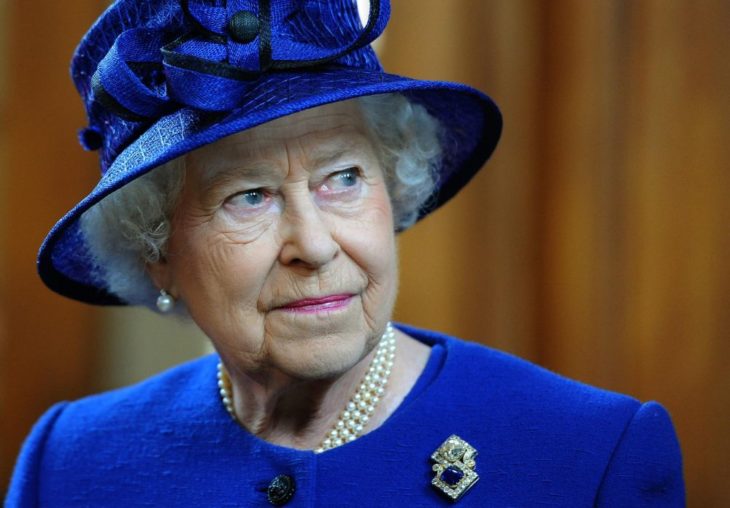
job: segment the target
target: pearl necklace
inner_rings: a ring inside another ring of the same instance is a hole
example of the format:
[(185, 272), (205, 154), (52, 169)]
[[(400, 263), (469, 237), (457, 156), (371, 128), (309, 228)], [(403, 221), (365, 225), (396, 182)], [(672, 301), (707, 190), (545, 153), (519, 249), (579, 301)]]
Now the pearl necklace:
[[(341, 413), (333, 428), (325, 437), (318, 448), (313, 452), (320, 453), (356, 439), (360, 436), (383, 395), (394, 364), (396, 344), (394, 330), (391, 323), (387, 323), (386, 329), (379, 342), (375, 354), (366, 374), (355, 393)], [(217, 365), (217, 375), (219, 391), (224, 407), (234, 421), (243, 426), (235, 413), (230, 379), (221, 362)]]

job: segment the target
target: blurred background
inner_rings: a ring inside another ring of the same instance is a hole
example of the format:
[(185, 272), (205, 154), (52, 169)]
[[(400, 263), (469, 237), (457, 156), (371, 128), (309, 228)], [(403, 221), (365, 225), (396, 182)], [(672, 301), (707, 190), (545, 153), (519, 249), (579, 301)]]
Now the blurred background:
[[(502, 142), (484, 171), (453, 202), (400, 237), (402, 281), (396, 320), (437, 329), (517, 354), (570, 377), (647, 400), (658, 399), (670, 409), (683, 446), (689, 507), (730, 507), (730, 269), (730, 0), (393, 0), (392, 22), (378, 45), (386, 70), (416, 77), (462, 81), (488, 92), (502, 108), (506, 122)], [(208, 346), (195, 329), (142, 310), (95, 308), (54, 295), (38, 281), (34, 264), (37, 249), (52, 224), (90, 190), (98, 177), (96, 158), (78, 147), (75, 131), (86, 124), (68, 75), (68, 60), (77, 41), (106, 5), (105, 0), (27, 1), (0, 0), (0, 485), (5, 489), (22, 439), (40, 414), (55, 402), (134, 382), (170, 365), (204, 353)]]

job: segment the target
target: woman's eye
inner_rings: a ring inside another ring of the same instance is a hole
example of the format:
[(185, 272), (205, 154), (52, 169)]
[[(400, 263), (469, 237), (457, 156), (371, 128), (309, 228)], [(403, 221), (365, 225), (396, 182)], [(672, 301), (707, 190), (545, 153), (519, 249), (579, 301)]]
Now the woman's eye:
[(356, 168), (350, 168), (338, 172), (331, 176), (330, 179), (333, 183), (335, 187), (352, 187), (356, 185), (360, 177), (359, 172)]
[(362, 176), (360, 169), (356, 167), (352, 167), (344, 170), (334, 172), (328, 175), (324, 182), (320, 186), (318, 191), (321, 197), (330, 200), (350, 200), (355, 198), (360, 193)]
[(266, 195), (264, 191), (260, 189), (255, 189), (236, 194), (227, 200), (227, 203), (233, 206), (250, 207), (255, 207), (260, 205), (266, 201)]

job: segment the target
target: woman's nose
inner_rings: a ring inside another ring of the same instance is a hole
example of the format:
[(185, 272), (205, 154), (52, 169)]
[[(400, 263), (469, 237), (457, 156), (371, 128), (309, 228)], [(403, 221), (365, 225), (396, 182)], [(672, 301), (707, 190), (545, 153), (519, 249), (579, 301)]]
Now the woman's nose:
[(314, 201), (311, 195), (305, 194), (287, 204), (282, 217), (281, 229), (283, 243), (280, 254), (280, 261), (284, 264), (299, 264), (315, 269), (325, 265), (337, 256), (339, 245), (333, 237), (332, 225), (328, 222)]

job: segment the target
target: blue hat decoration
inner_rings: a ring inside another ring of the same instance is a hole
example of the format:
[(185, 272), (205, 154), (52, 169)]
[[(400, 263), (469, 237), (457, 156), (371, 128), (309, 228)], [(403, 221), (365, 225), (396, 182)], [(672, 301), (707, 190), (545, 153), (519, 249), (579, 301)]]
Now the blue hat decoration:
[(77, 224), (80, 216), (104, 197), (157, 166), (224, 137), (308, 108), (366, 95), (400, 92), (423, 106), (442, 123), (444, 156), (435, 193), (421, 218), (451, 198), (477, 172), (495, 148), (502, 126), (500, 111), (487, 95), (461, 84), (416, 80), (384, 72), (369, 44), (383, 32), (390, 14), (389, 0), (371, 0), (368, 20), (364, 27), (354, 0), (120, 0), (107, 9), (83, 38), (72, 60), (72, 77), (87, 110), (88, 126), (80, 131), (79, 139), (84, 149), (100, 151), (101, 179), (94, 189), (53, 227), (40, 249), (38, 261), (39, 275), (52, 290), (69, 297), (93, 304), (126, 304), (104, 288)]

